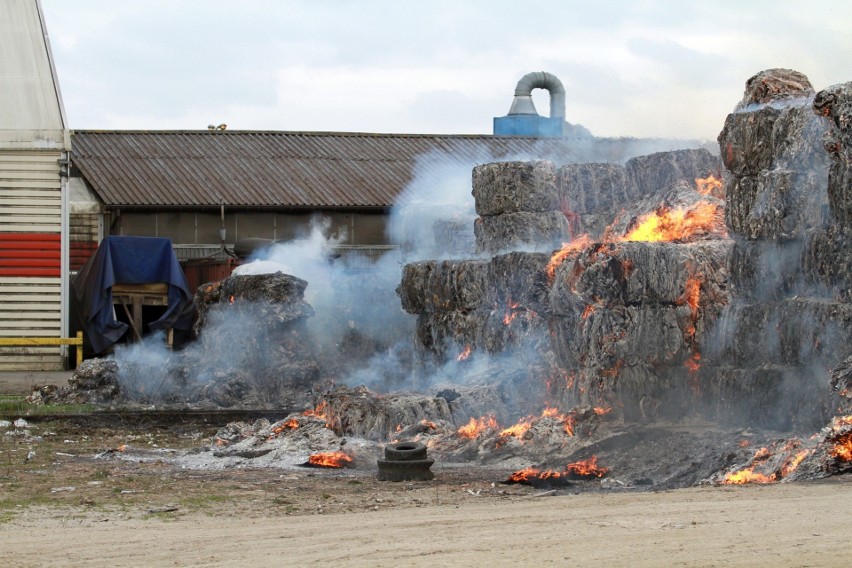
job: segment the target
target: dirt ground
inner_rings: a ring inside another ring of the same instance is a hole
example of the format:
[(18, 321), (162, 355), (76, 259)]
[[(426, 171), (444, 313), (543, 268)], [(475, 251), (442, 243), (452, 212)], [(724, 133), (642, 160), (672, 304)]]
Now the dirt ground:
[[(0, 546), (4, 566), (229, 566), (275, 564), (357, 566), (587, 565), (602, 562), (618, 566), (836, 566), (847, 564), (852, 523), (852, 477), (837, 478), (816, 482), (737, 487), (701, 487), (659, 492), (604, 490), (597, 480), (554, 491), (501, 483), (509, 472), (493, 468), (435, 465), (436, 480), (425, 482), (378, 482), (370, 468), (352, 470), (278, 469), (185, 470), (168, 461), (171, 450), (205, 447), (219, 425), (189, 424), (83, 424), (63, 421), (31, 422), (32, 427), (11, 435), (0, 433)], [(134, 458), (162, 454), (162, 459)]]

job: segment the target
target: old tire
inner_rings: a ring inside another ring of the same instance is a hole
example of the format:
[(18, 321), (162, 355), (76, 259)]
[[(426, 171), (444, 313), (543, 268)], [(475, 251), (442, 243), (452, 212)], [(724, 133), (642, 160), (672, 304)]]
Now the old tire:
[(416, 461), (425, 460), (427, 455), (427, 449), (424, 444), (417, 442), (397, 442), (399, 443), (388, 444), (385, 448), (385, 459), (388, 461)]
[(431, 458), (423, 460), (397, 461), (378, 460), (378, 474), (377, 479), (384, 481), (428, 481), (434, 479), (434, 475), (430, 469), (434, 462)]

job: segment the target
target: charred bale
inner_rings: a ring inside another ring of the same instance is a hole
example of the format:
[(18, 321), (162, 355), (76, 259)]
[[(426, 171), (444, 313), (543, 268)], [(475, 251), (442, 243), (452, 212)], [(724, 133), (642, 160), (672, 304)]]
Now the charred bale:
[(563, 210), (576, 219), (575, 234), (586, 231), (594, 238), (600, 237), (616, 216), (623, 218), (619, 211), (633, 209), (638, 201), (648, 200), (652, 202), (643, 212), (653, 209), (663, 198), (664, 193), (671, 187), (685, 182), (693, 188), (696, 179), (714, 175), (721, 179), (721, 161), (704, 149), (696, 149), (659, 153), (633, 158), (623, 166), (615, 164), (573, 164), (560, 167), (557, 177)]
[(488, 320), (491, 316), (491, 310), (484, 309), (465, 312), (459, 311), (425, 312), (418, 316), (416, 329), (415, 342), (422, 357), (431, 357), (437, 361), (443, 361), (454, 358), (461, 357), (467, 348), (475, 350), (484, 347), (484, 331)]
[(495, 254), (515, 250), (552, 250), (568, 239), (570, 230), (568, 222), (564, 214), (560, 211), (530, 212), (521, 211), (489, 216), (481, 216), (475, 221), (474, 228), (478, 253)]
[(502, 162), (480, 165), (473, 168), (472, 177), (473, 194), (476, 205), (476, 212), (482, 216), (492, 216), (508, 213), (529, 212), (533, 213), (553, 211), (559, 208), (559, 200), (556, 184), (556, 168), (552, 162), (544, 160), (525, 162)]
[(568, 369), (595, 369), (606, 376), (616, 376), (624, 366), (644, 364), (652, 366), (673, 365), (679, 366), (693, 354), (696, 328), (689, 306), (612, 306), (607, 309), (590, 310), (571, 317), (558, 317), (551, 320), (552, 339), (552, 349), (562, 367)]
[[(726, 240), (684, 244), (633, 242), (602, 244), (587, 248), (571, 261), (563, 263), (557, 270), (550, 296), (552, 313), (563, 315), (575, 312), (578, 301), (586, 306), (621, 305), (658, 305), (662, 304), (679, 305), (687, 303), (689, 294), (695, 294), (701, 306), (721, 306), (727, 303), (727, 255), (733, 243)], [(697, 284), (697, 291), (691, 288)]]
[(476, 216), (450, 219), (438, 219), (433, 225), (433, 231), (436, 254), (445, 257), (470, 257), (474, 255), (476, 250), (476, 244), (473, 226)]
[(196, 333), (200, 334), (203, 329), (210, 310), (251, 305), (263, 323), (268, 325), (283, 324), (296, 320), (305, 319), (314, 315), (313, 309), (304, 299), (304, 291), (309, 283), (296, 277), (279, 272), (272, 274), (244, 275), (233, 275), (217, 283), (202, 285), (197, 292), (194, 299), (199, 316), (195, 326)]
[(824, 369), (837, 364), (848, 351), (852, 340), (852, 305), (825, 299), (794, 297), (775, 302), (733, 305), (719, 320), (712, 342), (713, 356), (737, 368), (751, 368), (766, 364), (778, 364), (794, 367), (818, 366)]
[(823, 145), (831, 160), (828, 185), (828, 200), (834, 220), (842, 226), (852, 226), (852, 82), (831, 86), (817, 94), (812, 105), (817, 115), (829, 120), (830, 127), (823, 140)]
[(824, 374), (816, 369), (808, 369), (768, 363), (747, 369), (726, 368), (719, 371), (711, 387), (716, 406), (716, 418), (724, 423), (740, 426), (767, 428), (788, 431), (792, 429), (805, 431), (823, 424), (827, 418), (822, 392), (812, 386), (824, 378)]
[(838, 226), (832, 226), (825, 230), (816, 230), (809, 232), (805, 239), (802, 249), (802, 268), (806, 281), (813, 288), (821, 291), (839, 301), (852, 302), (852, 234), (842, 227)]
[(487, 284), (488, 262), (481, 260), (447, 261), (433, 261), (429, 260), (404, 265), (401, 282), (397, 290), (402, 302), (402, 307), (406, 312), (416, 314), (427, 312), (455, 310), (471, 310), (481, 308), (487, 303)]
[(613, 220), (613, 214), (626, 204), (634, 201), (638, 196), (638, 190), (627, 182), (627, 177), (624, 167), (619, 164), (586, 163), (565, 165), (558, 170), (557, 177), (563, 211), (575, 220), (575, 225), (571, 226), (575, 234), (588, 233), (594, 238), (599, 237), (603, 231)]
[(32, 404), (100, 404), (116, 402), (124, 397), (121, 386), (119, 366), (115, 360), (111, 359), (94, 358), (83, 361), (68, 380), (68, 386), (47, 385), (34, 390), (27, 400)]
[(822, 225), (824, 221), (823, 208), (827, 203), (826, 182), (828, 171), (827, 156), (820, 143), (827, 127), (826, 121), (814, 115), (810, 107), (815, 92), (804, 75), (790, 70), (774, 69), (762, 72), (748, 80), (743, 99), (728, 117), (718, 139), (725, 167), (733, 174), (734, 180), (727, 192), (726, 223), (731, 232), (749, 239), (776, 239), (799, 238), (809, 228)]
[[(803, 245), (801, 240), (753, 241), (738, 238), (734, 240), (728, 263), (732, 293), (738, 298), (750, 301), (776, 301), (790, 296), (800, 291), (803, 283), (802, 277)], [(814, 242), (814, 247), (820, 246)]]
[[(686, 149), (667, 152), (661, 152), (633, 158), (626, 162), (625, 167), (627, 182), (636, 188), (637, 195), (642, 197), (658, 193), (680, 182), (686, 182), (694, 186), (695, 179), (715, 175), (720, 178), (722, 164), (718, 157), (712, 155), (707, 149)], [(628, 203), (621, 203), (623, 208)]]
[(550, 253), (535, 253), (514, 252), (495, 256), (488, 262), (487, 279), (489, 286), (489, 303), (496, 306), (510, 307), (515, 306), (538, 312), (543, 311), (547, 303), (548, 291), (548, 284), (545, 270), (550, 258)]
[(729, 188), (725, 216), (726, 225), (731, 232), (748, 239), (780, 239), (801, 238), (807, 229), (823, 226), (825, 217), (823, 212), (827, 199), (825, 191), (826, 177), (824, 173), (775, 168), (761, 172), (757, 175), (735, 178)]

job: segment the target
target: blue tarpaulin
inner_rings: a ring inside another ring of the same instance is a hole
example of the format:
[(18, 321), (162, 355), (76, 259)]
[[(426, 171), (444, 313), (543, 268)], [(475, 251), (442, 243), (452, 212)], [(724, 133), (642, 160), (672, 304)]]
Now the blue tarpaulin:
[(129, 328), (128, 324), (115, 320), (112, 297), (112, 287), (117, 284), (139, 284), (168, 283), (168, 305), (164, 314), (157, 320), (147, 325), (152, 330), (166, 330), (171, 328), (185, 330), (191, 329), (194, 313), (193, 297), (183, 272), (173, 251), (171, 240), (166, 238), (109, 236), (102, 240), (97, 251), (78, 272), (72, 284), (78, 302), (79, 314), (86, 334), (95, 352), (101, 353), (119, 340)]

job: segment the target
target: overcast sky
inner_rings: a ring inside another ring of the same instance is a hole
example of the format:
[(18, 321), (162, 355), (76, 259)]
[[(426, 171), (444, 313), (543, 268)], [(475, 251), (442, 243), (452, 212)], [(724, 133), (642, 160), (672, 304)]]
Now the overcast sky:
[[(210, 124), (226, 123), (229, 129), (491, 134), (493, 117), (507, 115), (517, 80), (530, 71), (547, 71), (558, 76), (566, 88), (566, 120), (587, 127), (594, 135), (715, 139), (726, 116), (741, 97), (746, 79), (765, 68), (786, 67), (806, 73), (817, 90), (852, 79), (852, 1), (790, 1), (784, 0), (678, 1), (546, 0), (357, 0), (42, 0), (69, 126), (76, 129), (204, 129)], [(533, 96), (540, 114), (549, 114), (548, 93), (537, 88)]]

